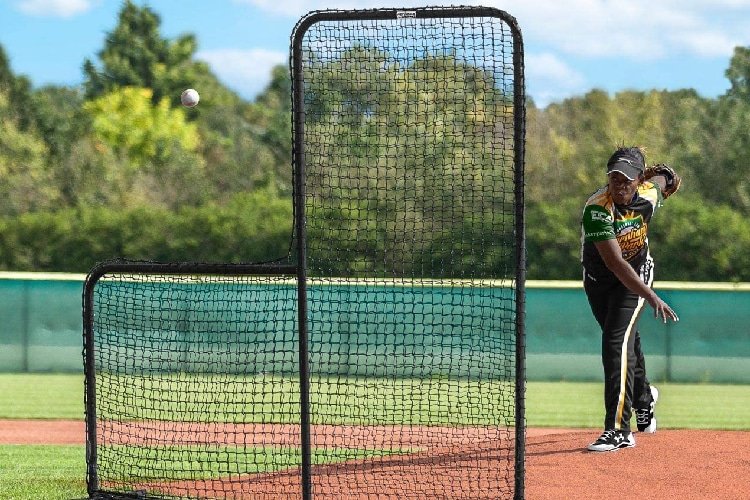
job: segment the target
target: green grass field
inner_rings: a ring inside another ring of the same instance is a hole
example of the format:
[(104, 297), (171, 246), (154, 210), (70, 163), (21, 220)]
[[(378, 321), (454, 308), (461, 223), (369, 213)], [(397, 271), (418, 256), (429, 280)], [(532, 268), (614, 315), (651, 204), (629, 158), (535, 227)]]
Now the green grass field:
[[(0, 445), (0, 498), (21, 500), (34, 499), (68, 499), (85, 497), (85, 446), (23, 445)], [(737, 385), (661, 384), (658, 411), (661, 428), (750, 430), (750, 422), (746, 417), (750, 412), (750, 385)], [(83, 375), (0, 374), (0, 419), (83, 419)], [(600, 383), (544, 382), (530, 382), (527, 388), (527, 424), (531, 427), (600, 427), (602, 418), (602, 387)], [(470, 400), (479, 396), (475, 393), (482, 388), (476, 384), (466, 384), (465, 397)], [(284, 459), (276, 458), (271, 461), (293, 464), (298, 463), (295, 451), (289, 450)], [(353, 401), (368, 395), (359, 392), (351, 396)], [(253, 454), (267, 454), (262, 450), (253, 450)], [(462, 415), (458, 412), (454, 417), (461, 419)]]

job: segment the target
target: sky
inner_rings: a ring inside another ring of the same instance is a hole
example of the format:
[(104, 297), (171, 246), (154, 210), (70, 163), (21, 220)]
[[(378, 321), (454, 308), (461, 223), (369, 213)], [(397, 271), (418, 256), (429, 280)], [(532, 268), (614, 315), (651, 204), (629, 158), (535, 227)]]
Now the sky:
[[(730, 84), (725, 76), (735, 46), (750, 46), (750, 0), (487, 0), (481, 1), (339, 0), (133, 0), (139, 6), (147, 5), (161, 17), (161, 36), (170, 39), (189, 32), (196, 35), (199, 47), (195, 58), (206, 61), (222, 82), (250, 101), (268, 84), (271, 66), (287, 63), (291, 31), (299, 18), (309, 12), (322, 9), (435, 6), (457, 4), (496, 7), (516, 17), (524, 40), (526, 91), (539, 107), (598, 88), (613, 94), (623, 90), (677, 89), (694, 88), (703, 97), (714, 98), (724, 93)], [(51, 85), (76, 86), (83, 81), (82, 63), (86, 57), (98, 64), (97, 52), (103, 48), (106, 34), (115, 28), (122, 0), (0, 0), (0, 44), (8, 55), (13, 73), (27, 76), (35, 87)]]

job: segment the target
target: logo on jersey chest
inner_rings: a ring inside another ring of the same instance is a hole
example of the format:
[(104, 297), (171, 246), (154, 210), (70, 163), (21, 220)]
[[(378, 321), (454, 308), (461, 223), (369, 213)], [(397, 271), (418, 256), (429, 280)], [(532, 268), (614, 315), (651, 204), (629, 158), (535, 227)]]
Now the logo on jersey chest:
[(617, 240), (622, 252), (623, 258), (629, 260), (640, 252), (646, 246), (648, 224), (643, 221), (643, 215), (630, 211), (615, 219), (614, 226)]

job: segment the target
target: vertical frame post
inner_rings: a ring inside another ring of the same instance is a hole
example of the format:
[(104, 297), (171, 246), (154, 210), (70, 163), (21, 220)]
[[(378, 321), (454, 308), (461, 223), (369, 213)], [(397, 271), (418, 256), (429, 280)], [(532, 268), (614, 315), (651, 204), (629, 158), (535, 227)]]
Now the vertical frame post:
[(84, 392), (85, 412), (86, 440), (87, 486), (88, 496), (93, 496), (99, 489), (97, 450), (97, 435), (96, 424), (97, 420), (96, 403), (96, 381), (94, 329), (94, 290), (97, 280), (103, 275), (96, 269), (89, 274), (84, 284), (83, 305), (84, 345), (84, 366), (85, 388)]
[(510, 24), (513, 36), (514, 86), (514, 162), (515, 166), (514, 177), (515, 198), (516, 268), (516, 318), (515, 401), (515, 499), (521, 500), (525, 499), (525, 441), (526, 437), (525, 410), (525, 386), (526, 380), (525, 357), (525, 292), (526, 270), (525, 200), (524, 196), (525, 188), (525, 92), (523, 42), (520, 30), (512, 17)]
[(293, 147), (294, 177), (295, 235), (297, 243), (298, 320), (300, 406), (301, 470), (301, 487), (303, 500), (312, 499), (310, 416), (310, 385), (307, 310), (307, 274), (305, 200), (304, 116), (304, 92), (302, 62), (302, 38), (307, 28), (295, 31), (292, 47), (292, 81), (293, 103)]

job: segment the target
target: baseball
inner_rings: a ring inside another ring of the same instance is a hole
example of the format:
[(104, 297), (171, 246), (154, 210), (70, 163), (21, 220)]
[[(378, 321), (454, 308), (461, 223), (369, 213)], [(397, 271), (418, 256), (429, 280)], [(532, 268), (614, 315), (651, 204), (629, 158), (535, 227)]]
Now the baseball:
[(189, 107), (193, 107), (197, 105), (199, 101), (200, 97), (197, 91), (193, 89), (187, 89), (182, 92), (181, 97), (181, 102), (184, 106)]

